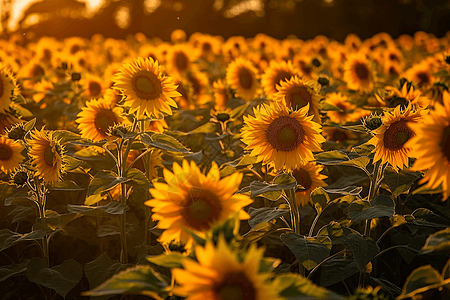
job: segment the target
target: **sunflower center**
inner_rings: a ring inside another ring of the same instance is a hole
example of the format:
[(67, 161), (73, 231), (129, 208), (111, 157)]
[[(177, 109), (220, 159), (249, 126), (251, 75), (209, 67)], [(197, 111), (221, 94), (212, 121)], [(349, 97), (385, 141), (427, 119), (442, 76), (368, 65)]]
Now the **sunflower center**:
[(303, 186), (303, 189), (306, 190), (310, 189), (312, 185), (312, 180), (309, 174), (306, 170), (301, 169), (297, 169), (293, 171), (293, 174), (296, 180), (299, 185)]
[(162, 87), (161, 83), (156, 75), (151, 72), (146, 72), (137, 75), (133, 79), (133, 86), (137, 96), (142, 99), (149, 100), (154, 100), (160, 95), (162, 91)]
[(44, 153), (44, 159), (46, 164), (50, 166), (53, 166), (54, 164), (54, 160), (56, 157), (54, 151), (53, 153), (53, 148), (49, 146), (50, 147), (47, 147)]
[(174, 63), (177, 70), (182, 71), (186, 70), (188, 67), (188, 59), (186, 55), (182, 52), (178, 52), (175, 54)]
[(256, 291), (251, 281), (247, 277), (246, 275), (241, 272), (234, 272), (226, 275), (222, 282), (215, 287), (215, 293), (218, 297), (216, 298), (223, 300), (256, 300)]
[(46, 49), (43, 50), (43, 56), (46, 61), (50, 61), (52, 58), (52, 51), (46, 48)]
[(276, 85), (279, 84), (280, 84), (280, 82), (290, 78), (291, 77), (292, 77), (291, 73), (284, 71), (279, 71), (276, 75), (274, 81), (273, 80), (274, 86), (275, 90), (276, 89)]
[(4, 84), (2, 79), (0, 77), (0, 96), (1, 98), (4, 92)]
[(279, 151), (283, 151), (288, 152), (294, 150), (302, 141), (305, 135), (305, 131), (303, 129), (301, 124), (295, 119), (288, 116), (281, 116), (272, 122), (269, 126), (266, 132), (266, 136), (268, 141), (275, 150)]
[(212, 49), (212, 45), (210, 43), (206, 42), (204, 44), (203, 42), (202, 49), (204, 52), (210, 52)]
[(306, 88), (307, 87), (296, 87), (289, 93), (287, 93), (286, 98), (286, 102), (287, 106), (293, 108), (291, 109), (297, 110), (303, 107), (309, 103), (310, 103), (312, 99), (311, 95)]
[(238, 75), (240, 84), (244, 89), (251, 89), (253, 84), (253, 77), (251, 73), (248, 69), (244, 68), (241, 68), (239, 71)]
[(8, 161), (12, 156), (12, 152), (11, 148), (6, 145), (0, 145), (0, 160), (4, 161)]
[(191, 203), (193, 204), (184, 208), (183, 212), (184, 218), (189, 226), (191, 228), (198, 231), (204, 231), (209, 229), (213, 223), (217, 221), (222, 213), (222, 209), (221, 202), (217, 195), (211, 191), (198, 188), (192, 188), (187, 196), (188, 199), (184, 199), (185, 203)]
[(31, 73), (31, 77), (43, 76), (45, 72), (44, 71), (44, 70), (40, 65), (36, 64), (32, 67)]
[(90, 95), (95, 96), (93, 97), (100, 95), (101, 91), (101, 87), (99, 83), (95, 81), (90, 81), (88, 87)]
[(387, 149), (392, 150), (398, 150), (402, 149), (403, 145), (414, 135), (413, 131), (407, 126), (407, 121), (403, 120), (393, 122), (385, 132), (384, 137), (384, 145)]
[(417, 76), (419, 83), (418, 81), (418, 86), (425, 85), (430, 83), (430, 79), (429, 75), (425, 72), (420, 72), (415, 76)]
[(357, 63), (355, 67), (355, 72), (359, 79), (363, 80), (367, 80), (369, 77), (369, 71), (366, 65), (362, 63)]
[(441, 141), (439, 145), (440, 145), (442, 152), (447, 159), (448, 162), (450, 162), (450, 125), (448, 125), (448, 126), (444, 128)]
[(117, 123), (117, 118), (113, 111), (105, 109), (98, 113), (95, 118), (95, 125), (98, 131), (102, 133), (106, 133), (109, 127)]

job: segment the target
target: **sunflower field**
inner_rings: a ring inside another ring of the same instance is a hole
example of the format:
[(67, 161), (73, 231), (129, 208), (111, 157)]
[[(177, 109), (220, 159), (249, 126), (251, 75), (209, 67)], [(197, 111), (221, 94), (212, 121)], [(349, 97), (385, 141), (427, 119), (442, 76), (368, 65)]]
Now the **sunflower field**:
[(363, 40), (350, 33), (342, 43), (320, 35), (307, 41), (292, 37), (280, 41), (262, 33), (250, 39), (235, 35), (227, 39), (197, 32), (189, 36), (182, 30), (173, 31), (169, 42), (136, 34), (122, 41), (97, 34), (88, 39), (75, 36), (61, 40), (44, 36), (25, 44), (20, 34), (0, 43), (0, 299), (149, 299), (182, 300), (413, 299), (450, 299), (450, 34), (440, 38), (422, 31), (394, 38), (383, 32)]

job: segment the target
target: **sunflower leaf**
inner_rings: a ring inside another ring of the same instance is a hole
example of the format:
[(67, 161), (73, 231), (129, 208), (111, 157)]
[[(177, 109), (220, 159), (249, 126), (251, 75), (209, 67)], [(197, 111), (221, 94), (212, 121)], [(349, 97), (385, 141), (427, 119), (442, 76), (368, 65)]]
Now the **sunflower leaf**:
[(330, 238), (326, 236), (319, 236), (315, 238), (305, 237), (295, 233), (285, 233), (280, 236), (280, 238), (284, 244), (288, 247), (295, 256), (300, 263), (309, 271), (326, 258), (327, 258), (330, 252), (332, 245)]
[(332, 194), (350, 195), (355, 196), (360, 194), (363, 189), (362, 187), (355, 186), (351, 185), (353, 186), (348, 186), (343, 188), (337, 189), (330, 189), (325, 187), (323, 188), (327, 193)]
[(94, 177), (89, 185), (87, 195), (89, 196), (97, 194), (103, 194), (112, 189), (116, 187), (118, 184), (125, 183), (132, 179), (122, 177), (118, 177), (116, 173), (108, 170), (104, 170), (98, 172)]
[(445, 229), (437, 232), (429, 236), (426, 241), (424, 246), (422, 248), (422, 253), (440, 252), (441, 251), (445, 252), (449, 252), (450, 248), (450, 227)]
[(321, 287), (316, 285), (308, 279), (298, 274), (291, 273), (278, 276), (274, 279), (273, 284), (274, 288), (280, 291), (279, 295), (289, 300), (304, 299), (344, 299), (344, 297), (338, 296), (327, 290)]
[(73, 141), (81, 139), (81, 135), (70, 131), (64, 130), (56, 130), (52, 132), (52, 137), (59, 141), (63, 144), (69, 142), (69, 141)]
[(418, 268), (411, 272), (406, 281), (403, 287), (402, 292), (397, 299), (405, 299), (410, 298), (418, 294), (423, 293), (442, 286), (446, 284), (450, 283), (450, 279), (443, 280), (440, 273), (430, 265), (426, 265)]
[(323, 263), (321, 271), (320, 281), (320, 285), (325, 287), (330, 286), (343, 280), (359, 272), (355, 262), (352, 258), (344, 257), (342, 255), (335, 258), (329, 260)]
[(103, 217), (112, 217), (123, 214), (130, 209), (128, 206), (117, 202), (111, 202), (107, 204), (100, 206), (93, 206), (77, 205), (67, 204), (67, 208), (70, 213), (75, 213), (84, 215), (88, 216)]
[(68, 180), (61, 182), (57, 182), (47, 186), (47, 188), (51, 191), (81, 191), (85, 190), (85, 189), (77, 185), (74, 181)]
[(169, 254), (162, 254), (155, 256), (147, 256), (146, 259), (150, 262), (156, 265), (168, 268), (182, 268), (183, 266), (183, 260), (187, 257), (179, 253), (173, 252)]
[(249, 225), (253, 228), (257, 225), (264, 222), (268, 222), (283, 216), (287, 214), (289, 211), (289, 209), (280, 209), (280, 207), (275, 208), (271, 207), (264, 207), (256, 209), (251, 207), (250, 207), (248, 211), (249, 216), (250, 214), (250, 218), (248, 221)]
[(322, 211), (330, 201), (330, 199), (326, 191), (321, 187), (317, 188), (311, 193), (311, 199), (318, 213), (321, 213)]
[(343, 129), (344, 129), (360, 133), (367, 133), (367, 129), (362, 125), (352, 125), (348, 126), (339, 126)]
[(395, 213), (395, 204), (391, 197), (387, 195), (378, 195), (375, 199), (370, 202), (363, 200), (357, 200), (351, 203), (348, 209), (352, 221), (357, 221), (366, 220), (383, 217), (393, 217)]
[(404, 170), (398, 171), (400, 172), (395, 172), (391, 167), (387, 167), (385, 171), (384, 176), (384, 180), (387, 184), (392, 192), (393, 197), (395, 197), (406, 191), (410, 189), (410, 188), (421, 176), (421, 172), (412, 172)]
[(142, 133), (141, 141), (146, 144), (154, 147), (159, 149), (171, 152), (189, 153), (189, 150), (185, 148), (183, 144), (182, 144), (176, 139), (171, 136), (164, 134), (154, 134), (150, 136), (149, 134), (145, 133), (143, 135)]
[(377, 244), (370, 240), (366, 240), (363, 236), (358, 233), (352, 233), (346, 236), (346, 243), (350, 248), (353, 254), (354, 260), (356, 265), (360, 271), (364, 271), (366, 266), (380, 250)]
[(29, 260), (28, 259), (18, 264), (14, 263), (10, 265), (0, 267), (0, 282), (1, 282), (7, 279), (12, 276), (20, 274), (26, 271)]
[(41, 239), (52, 232), (53, 231), (47, 228), (45, 229), (36, 229), (28, 233), (24, 234), (13, 232), (8, 229), (1, 229), (0, 232), (0, 251), (2, 251), (12, 246), (21, 241), (28, 240), (37, 240)]
[(75, 287), (81, 279), (82, 275), (82, 266), (76, 261), (72, 259), (65, 260), (62, 264), (47, 269), (45, 262), (40, 258), (35, 257), (27, 264), (27, 276), (30, 281), (52, 289), (62, 296), (65, 297), (69, 291)]
[(81, 294), (84, 296), (96, 296), (122, 294), (139, 294), (149, 296), (159, 300), (163, 299), (168, 295), (166, 291), (168, 284), (161, 275), (157, 273), (149, 266), (135, 266), (137, 267), (127, 269), (115, 275), (97, 287)]
[(281, 196), (283, 190), (289, 189), (293, 189), (296, 185), (296, 183), (295, 182), (287, 184), (271, 184), (263, 182), (258, 181), (254, 181), (250, 183), (251, 197), (253, 198), (260, 195), (270, 200), (275, 201)]

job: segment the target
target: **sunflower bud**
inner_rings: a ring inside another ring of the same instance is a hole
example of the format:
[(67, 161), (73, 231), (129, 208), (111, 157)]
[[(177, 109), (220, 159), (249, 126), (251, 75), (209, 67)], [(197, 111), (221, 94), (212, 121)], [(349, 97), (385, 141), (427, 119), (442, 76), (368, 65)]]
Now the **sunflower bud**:
[(76, 72), (75, 72), (71, 74), (71, 80), (74, 81), (79, 81), (81, 78), (81, 74)]
[(381, 117), (375, 114), (372, 114), (362, 119), (362, 123), (368, 130), (372, 131), (376, 129), (382, 125)]
[(22, 170), (20, 170), (11, 174), (12, 179), (17, 188), (20, 188), (24, 186), (27, 182), (29, 177), (27, 172)]
[(179, 242), (175, 242), (173, 239), (168, 246), (168, 247), (171, 252), (177, 252), (182, 253), (186, 252), (185, 245)]
[(117, 124), (113, 126), (110, 126), (108, 130), (108, 135), (123, 138), (124, 134), (125, 135), (131, 131), (131, 128), (132, 127), (121, 124)]
[(318, 82), (320, 85), (324, 86), (328, 86), (329, 84), (329, 79), (325, 77), (319, 77)]
[(27, 132), (24, 128), (23, 124), (19, 123), (15, 125), (9, 130), (7, 130), (7, 135), (9, 139), (18, 140), (22, 140)]

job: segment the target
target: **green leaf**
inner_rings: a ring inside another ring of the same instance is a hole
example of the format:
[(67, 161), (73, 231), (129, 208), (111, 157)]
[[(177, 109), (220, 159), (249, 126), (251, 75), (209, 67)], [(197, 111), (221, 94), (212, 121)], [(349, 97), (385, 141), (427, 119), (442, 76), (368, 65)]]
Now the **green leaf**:
[(413, 195), (418, 194), (438, 194), (443, 192), (443, 190), (442, 185), (440, 185), (436, 188), (433, 189), (427, 186), (429, 185), (425, 184), (413, 190), (412, 193)]
[(86, 198), (84, 202), (84, 205), (88, 205), (89, 206), (95, 204), (99, 202), (105, 198), (107, 197), (99, 194), (95, 194), (87, 197)]
[(331, 259), (323, 263), (321, 271), (320, 281), (320, 285), (325, 287), (330, 286), (339, 282), (346, 279), (354, 274), (360, 272), (356, 265), (355, 261), (351, 258), (345, 258), (341, 256), (336, 258)]
[(229, 165), (223, 164), (220, 169), (220, 177), (222, 178), (230, 175), (236, 172), (237, 170), (236, 168)]
[(84, 215), (88, 216), (103, 217), (113, 217), (124, 214), (130, 208), (126, 205), (113, 201), (106, 205), (100, 206), (93, 206), (77, 205), (67, 204), (67, 210), (71, 213), (75, 213)]
[(36, 211), (36, 207), (17, 205), (12, 211), (7, 214), (5, 218), (7, 219), (11, 217), (13, 217), (12, 221), (10, 222), (12, 223), (21, 222), (19, 221), (27, 220), (29, 216), (34, 215), (33, 219), (34, 219)]
[(59, 294), (64, 297), (68, 294), (67, 293), (75, 287), (81, 279), (82, 275), (82, 266), (76, 261), (72, 259), (65, 260), (62, 264), (47, 269), (45, 262), (40, 258), (35, 257), (27, 264), (27, 276), (30, 281), (54, 290)]
[(403, 287), (402, 292), (397, 299), (404, 299), (412, 297), (416, 295), (444, 285), (444, 282), (439, 272), (430, 265), (426, 265), (418, 268), (411, 272), (411, 273), (407, 278)]
[(450, 227), (445, 229), (437, 232), (429, 236), (426, 241), (424, 247), (423, 245), (421, 253), (441, 252), (445, 252), (450, 253)]
[(328, 193), (334, 194), (349, 195), (355, 196), (360, 194), (363, 189), (363, 187), (354, 186), (352, 185), (353, 186), (349, 186), (342, 188), (336, 189), (332, 189), (325, 187), (322, 188)]
[(26, 190), (18, 190), (14, 187), (12, 186), (8, 186), (8, 188), (4, 188), (1, 192), (3, 193), (3, 192), (8, 195), (12, 192), (17, 191), (12, 195), (6, 198), (5, 197), (4, 204), (6, 206), (22, 204), (28, 204), (31, 202), (31, 198)]
[(189, 153), (189, 150), (188, 150), (176, 139), (171, 136), (164, 134), (155, 134), (151, 135), (151, 136), (145, 133), (141, 136), (141, 141), (146, 144), (165, 151), (174, 152)]
[(116, 274), (129, 268), (134, 265), (128, 264), (124, 264), (110, 258), (105, 252), (92, 262), (86, 263), (84, 271), (89, 283), (90, 289), (97, 287), (108, 279)]
[(370, 156), (375, 148), (375, 146), (367, 143), (365, 143), (363, 144), (352, 148), (352, 152), (354, 152), (358, 154), (360, 156)]
[(58, 214), (51, 216), (45, 218), (45, 222), (46, 226), (54, 230), (59, 229), (64, 229), (64, 228), (68, 223), (77, 218), (81, 216), (80, 215), (72, 213), (66, 213), (64, 214)]
[(97, 173), (94, 177), (89, 185), (87, 195), (89, 196), (99, 194), (101, 195), (114, 188), (119, 184), (128, 182), (131, 179), (122, 177), (118, 177), (116, 173), (106, 170), (104, 170)]
[(109, 155), (100, 153), (97, 151), (92, 147), (88, 147), (78, 151), (74, 153), (74, 157), (83, 161), (87, 163), (88, 165), (97, 170), (110, 170), (114, 168), (115, 168), (115, 163), (114, 161)]
[(370, 240), (366, 240), (363, 236), (358, 233), (352, 233), (346, 236), (346, 243), (350, 248), (352, 252), (356, 266), (360, 271), (364, 271), (366, 266), (380, 250), (377, 244)]
[(47, 235), (48, 234), (52, 232), (51, 230), (39, 229), (37, 229), (28, 233), (24, 234), (13, 232), (8, 229), (1, 229), (0, 232), (0, 251), (2, 251), (12, 246), (21, 241), (28, 240), (37, 240), (41, 239)]
[(27, 132), (31, 130), (34, 126), (36, 122), (36, 118), (33, 118), (33, 119), (27, 122), (23, 125), (24, 130)]
[(243, 235), (243, 238), (241, 242), (241, 247), (244, 248), (249, 245), (258, 241), (263, 238), (263, 237), (272, 233), (275, 232), (275, 226), (271, 223), (264, 222), (259, 224), (253, 228)]
[(231, 118), (235, 118), (236, 117), (242, 113), (247, 109), (248, 105), (246, 104), (239, 106), (235, 108), (231, 111), (230, 116)]
[(127, 269), (115, 275), (99, 286), (89, 291), (82, 293), (83, 296), (96, 296), (122, 294), (139, 294), (149, 296), (159, 300), (163, 300), (168, 294), (166, 291), (168, 284), (164, 279), (149, 266), (135, 266), (137, 267)]
[(189, 132), (189, 134), (206, 133), (211, 133), (216, 131), (216, 126), (214, 123), (208, 122)]
[(182, 268), (183, 266), (183, 260), (187, 257), (177, 252), (173, 252), (169, 254), (162, 254), (155, 256), (147, 256), (146, 259), (150, 262), (159, 266), (165, 267), (168, 268)]
[(130, 181), (126, 183), (128, 184), (137, 187), (141, 187), (147, 189), (151, 187), (149, 182), (147, 178), (143, 172), (135, 168), (131, 168), (126, 174), (126, 178), (130, 179)]
[(77, 185), (74, 181), (68, 180), (61, 182), (57, 182), (47, 186), (47, 188), (51, 191), (81, 191), (85, 190), (85, 189)]
[(343, 299), (345, 298), (333, 294), (327, 290), (314, 284), (313, 282), (298, 274), (288, 273), (276, 277), (273, 281), (273, 287), (279, 291), (279, 296), (286, 298), (290, 300), (299, 299)]
[(316, 238), (310, 238), (299, 235), (295, 233), (286, 233), (279, 236), (282, 241), (291, 251), (307, 270), (311, 270), (313, 268), (319, 263), (328, 257), (332, 245), (331, 241), (328, 237), (324, 236), (319, 236)]
[(27, 265), (29, 261), (30, 260), (26, 260), (22, 262), (17, 264), (14, 263), (10, 265), (0, 267), (0, 282), (1, 282), (9, 278), (9, 277), (23, 273), (27, 270)]
[(295, 182), (287, 184), (271, 184), (263, 182), (255, 181), (254, 181), (250, 183), (251, 197), (253, 198), (260, 195), (270, 200), (275, 201), (281, 196), (283, 190), (288, 189), (292, 189), (296, 186)]
[(349, 160), (348, 156), (344, 153), (340, 151), (336, 150), (335, 150), (324, 152), (314, 155), (316, 162), (322, 164), (338, 164), (344, 161), (348, 161)]
[(391, 167), (387, 167), (385, 171), (384, 176), (385, 176), (384, 180), (388, 185), (392, 193), (393, 197), (395, 197), (409, 190), (414, 183), (421, 177), (421, 172), (411, 172), (406, 170), (402, 170), (397, 173)]
[(321, 186), (320, 188), (316, 188), (311, 194), (311, 199), (318, 213), (321, 213), (322, 211), (330, 201), (330, 199), (327, 193)]
[(250, 214), (250, 218), (248, 221), (249, 225), (253, 228), (257, 225), (264, 222), (268, 222), (283, 216), (289, 213), (289, 209), (280, 209), (280, 207), (275, 208), (271, 207), (264, 207), (256, 209), (251, 207), (250, 207), (248, 211), (249, 216)]
[(82, 163), (82, 161), (75, 158), (71, 156), (67, 155), (65, 158), (66, 162), (66, 171), (69, 172), (74, 170), (78, 168)]
[(70, 141), (73, 141), (81, 139), (81, 135), (70, 131), (64, 130), (54, 130), (52, 134), (53, 138), (54, 138), (58, 140), (63, 144), (64, 144)]
[(348, 209), (352, 221), (368, 220), (371, 219), (383, 217), (390, 217), (394, 216), (395, 210), (395, 204), (390, 196), (381, 194), (376, 197), (375, 199), (370, 202), (363, 200), (357, 200), (351, 203)]
[(344, 165), (353, 166), (362, 169), (362, 170), (367, 171), (367, 169), (366, 168), (370, 161), (370, 158), (363, 156), (360, 157), (339, 163), (339, 165)]
[(367, 133), (367, 129), (362, 125), (353, 125), (349, 126), (339, 126), (344, 129), (349, 130), (360, 133)]

